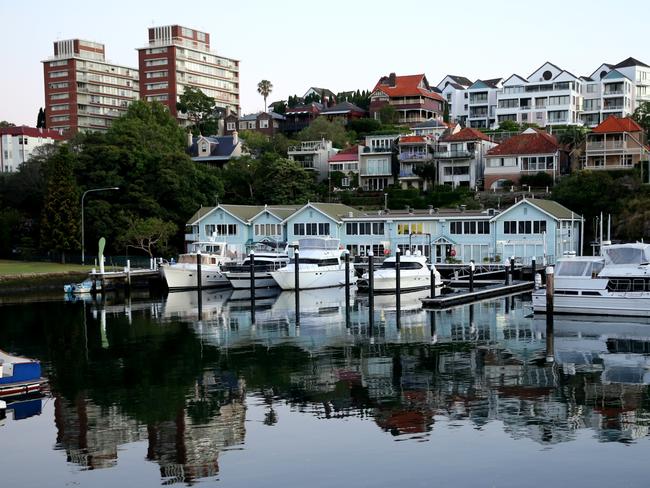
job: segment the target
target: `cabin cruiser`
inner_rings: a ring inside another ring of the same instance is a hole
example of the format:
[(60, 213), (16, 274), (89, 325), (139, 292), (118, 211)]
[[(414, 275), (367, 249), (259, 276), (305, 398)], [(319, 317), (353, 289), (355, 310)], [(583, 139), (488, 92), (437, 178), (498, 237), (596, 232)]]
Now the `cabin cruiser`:
[[(299, 289), (305, 289), (322, 288), (340, 286), (345, 284), (345, 265), (341, 260), (342, 251), (339, 247), (340, 240), (328, 237), (313, 237), (299, 240), (299, 263), (294, 262), (296, 258), (292, 258), (287, 266), (276, 271), (270, 273), (277, 284), (284, 290), (295, 290), (295, 267), (298, 266), (299, 274)], [(350, 266), (349, 275), (350, 284), (355, 282), (354, 267)]]
[[(435, 283), (435, 296), (439, 295), (443, 284), (440, 274), (433, 265), (431, 271), (427, 265), (427, 258), (417, 251), (413, 254), (407, 250), (400, 260), (400, 286), (401, 292), (410, 292), (428, 289), (431, 287), (431, 276), (433, 271)], [(381, 266), (374, 271), (373, 288), (375, 293), (379, 294), (384, 293), (395, 293), (396, 289), (396, 255), (386, 257)], [(369, 275), (366, 271), (357, 283), (359, 291), (369, 291)]]
[[(634, 243), (603, 246), (603, 256), (579, 257), (559, 258), (555, 270), (553, 302), (555, 313), (585, 314), (620, 316), (650, 316), (650, 244)], [(535, 312), (546, 312), (546, 288), (540, 288), (533, 293), (533, 308)]]
[[(267, 248), (259, 248), (253, 250), (254, 260), (254, 284), (255, 288), (259, 288), (276, 287), (277, 285), (271, 274), (272, 271), (276, 271), (286, 266), (290, 262), (287, 250), (271, 250)], [(250, 262), (250, 253), (241, 264), (225, 264), (222, 268), (222, 273), (228, 280), (233, 288), (238, 289), (245, 288), (249, 290), (251, 286), (250, 279), (251, 275)]]
[(225, 242), (204, 242), (198, 241), (190, 244), (189, 252), (179, 256), (178, 262), (162, 264), (161, 268), (169, 289), (176, 290), (197, 288), (197, 256), (200, 255), (201, 265), (201, 284), (204, 288), (224, 286), (228, 286), (229, 282), (221, 272), (221, 266), (233, 259), (227, 254), (227, 246)]
[(46, 380), (41, 377), (41, 366), (39, 361), (11, 355), (3, 351), (0, 351), (0, 396), (4, 397), (17, 396), (39, 391)]

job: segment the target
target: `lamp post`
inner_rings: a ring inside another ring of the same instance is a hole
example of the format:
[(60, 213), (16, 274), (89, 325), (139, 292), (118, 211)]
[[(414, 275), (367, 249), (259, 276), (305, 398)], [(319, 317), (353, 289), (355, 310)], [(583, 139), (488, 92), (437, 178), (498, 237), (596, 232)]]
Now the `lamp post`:
[(81, 203), (81, 243), (82, 247), (81, 252), (81, 264), (84, 265), (85, 263), (85, 243), (84, 220), (84, 199), (86, 195), (91, 192), (106, 191), (115, 190), (119, 190), (119, 187), (107, 187), (103, 188), (99, 188), (87, 190), (82, 194)]

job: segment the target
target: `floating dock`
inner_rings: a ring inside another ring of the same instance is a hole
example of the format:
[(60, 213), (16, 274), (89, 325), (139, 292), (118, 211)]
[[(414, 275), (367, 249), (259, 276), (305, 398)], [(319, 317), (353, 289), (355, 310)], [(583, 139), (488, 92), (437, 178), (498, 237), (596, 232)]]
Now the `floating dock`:
[(534, 282), (528, 281), (517, 281), (507, 285), (494, 283), (474, 291), (462, 291), (434, 297), (420, 299), (424, 308), (429, 308), (442, 309), (473, 302), (480, 300), (521, 292), (526, 292), (534, 289)]

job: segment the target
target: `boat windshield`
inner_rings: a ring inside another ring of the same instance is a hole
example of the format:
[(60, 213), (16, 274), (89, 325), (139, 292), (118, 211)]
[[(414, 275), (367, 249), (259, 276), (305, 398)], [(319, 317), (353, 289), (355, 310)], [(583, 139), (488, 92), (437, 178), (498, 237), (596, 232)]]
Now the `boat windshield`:
[(641, 264), (650, 262), (650, 251), (647, 245), (623, 245), (619, 246), (604, 247), (604, 253), (608, 263), (609, 264), (621, 265), (626, 264)]
[(334, 250), (339, 248), (339, 239), (306, 238), (308, 239), (299, 239), (299, 250), (310, 249), (319, 249)]
[(602, 260), (589, 261), (581, 260), (570, 260), (559, 261), (556, 267), (555, 274), (558, 276), (574, 276), (572, 277), (590, 276), (594, 277), (603, 269), (604, 263)]
[[(317, 258), (302, 258), (302, 256), (299, 260), (299, 264), (315, 264), (319, 266), (336, 266), (340, 264), (337, 258), (315, 259)], [(290, 263), (295, 264), (295, 258), (290, 259)]]
[[(413, 269), (421, 269), (424, 267), (422, 263), (418, 262), (405, 262), (400, 262), (400, 270)], [(383, 261), (381, 268), (384, 269), (396, 269), (396, 261)]]

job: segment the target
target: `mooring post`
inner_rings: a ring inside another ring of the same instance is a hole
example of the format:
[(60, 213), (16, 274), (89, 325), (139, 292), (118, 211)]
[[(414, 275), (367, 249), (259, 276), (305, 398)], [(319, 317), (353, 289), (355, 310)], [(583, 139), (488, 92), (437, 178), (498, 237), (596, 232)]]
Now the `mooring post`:
[(546, 269), (546, 342), (547, 349), (546, 356), (546, 362), (554, 362), (553, 337), (554, 331), (554, 270), (553, 266), (548, 266)]
[(300, 291), (299, 260), (299, 248), (297, 244), (294, 249), (294, 274), (295, 296), (295, 304), (297, 325), (299, 325), (299, 320), (300, 298)]
[(125, 293), (127, 296), (130, 295), (131, 287), (131, 271), (130, 260), (127, 260), (126, 263), (126, 270), (125, 268), (126, 274)]
[(474, 275), (475, 265), (474, 260), (470, 260), (469, 273), (469, 291), (472, 292), (474, 291)]
[(401, 300), (401, 268), (400, 257), (401, 253), (399, 247), (396, 250), (395, 259), (396, 257), (396, 312), (397, 310), (396, 319), (396, 324), (399, 329), (400, 325)]
[(535, 257), (532, 257), (531, 266), (531, 281), (533, 281), (535, 280), (536, 268), (536, 261)]
[(511, 262), (511, 282), (514, 283), (515, 279), (515, 258), (513, 255), (511, 258), (510, 264)]
[(252, 323), (255, 323), (255, 269), (254, 250), (251, 250), (249, 255), (250, 273), (250, 283), (251, 305), (251, 313)]
[(196, 255), (196, 267), (197, 291), (198, 313), (198, 320), (202, 320), (202, 275), (201, 277), (202, 272), (201, 268), (202, 264), (202, 258), (200, 249), (198, 249)]
[(433, 298), (435, 297), (436, 284), (435, 281), (435, 267), (432, 261), (430, 271), (430, 297)]
[(369, 326), (372, 328), (374, 321), (374, 255), (371, 250), (368, 254), (368, 271), (369, 281), (368, 279), (369, 287), (368, 294), (369, 314)]
[(508, 259), (507, 258), (504, 264), (505, 280), (505, 286), (508, 286), (510, 283), (509, 276), (510, 260)]
[(349, 328), (350, 326), (350, 312), (349, 308), (350, 296), (350, 253), (347, 249), (344, 251), (345, 269), (345, 311), (346, 327)]

